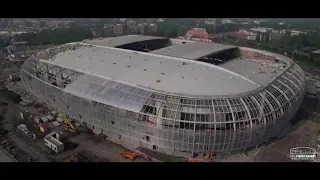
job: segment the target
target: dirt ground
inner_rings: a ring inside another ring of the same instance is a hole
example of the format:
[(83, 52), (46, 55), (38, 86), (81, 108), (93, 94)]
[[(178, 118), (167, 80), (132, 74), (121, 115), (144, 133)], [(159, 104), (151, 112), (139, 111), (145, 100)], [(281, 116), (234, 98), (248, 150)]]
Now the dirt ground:
[[(60, 159), (64, 157), (68, 154), (72, 154), (74, 152), (91, 151), (95, 156), (99, 157), (100, 161), (107, 162), (131, 162), (130, 160), (122, 159), (120, 155), (120, 152), (130, 152), (129, 150), (125, 148), (120, 145), (116, 144), (104, 139), (102, 137), (87, 133), (83, 133), (70, 138), (69, 140), (73, 143), (79, 144), (79, 146), (74, 150), (60, 154), (55, 158)], [(133, 161), (134, 162), (146, 162), (146, 160), (142, 158), (138, 158)]]
[[(32, 113), (36, 114), (40, 116), (45, 114), (39, 113), (37, 109), (29, 106), (27, 107), (12, 103), (8, 107), (4, 120), (1, 126), (12, 131), (11, 135), (9, 137), (15, 144), (29, 156), (41, 162), (57, 161), (62, 162), (68, 156), (76, 152), (81, 152), (85, 151), (90, 152), (99, 160), (93, 160), (96, 162), (132, 162), (129, 160), (125, 160), (120, 157), (120, 152), (131, 152), (122, 146), (121, 146), (103, 139), (103, 137), (97, 136), (87, 133), (82, 133), (73, 137), (69, 138), (70, 142), (79, 145), (74, 149), (65, 151), (65, 152), (57, 154), (53, 154), (45, 147), (43, 137), (36, 140), (29, 139), (24, 137), (16, 131), (12, 130), (14, 122), (13, 120), (19, 118), (16, 110), (19, 109), (20, 111), (27, 110)], [(301, 146), (316, 147), (317, 143), (316, 141), (320, 127), (319, 121), (320, 107), (318, 101), (306, 99), (303, 104), (296, 118), (297, 120), (293, 120), (293, 124), (291, 132), (283, 138), (279, 139), (257, 149), (248, 152), (246, 157), (244, 154), (231, 155), (215, 161), (222, 162), (286, 162), (291, 161), (289, 157), (289, 152), (290, 148)], [(142, 158), (138, 158), (133, 162), (146, 162), (146, 160)], [(313, 103), (313, 107), (309, 105)]]
[[(76, 144), (78, 145), (75, 149), (67, 150), (65, 152), (57, 154), (53, 154), (44, 144), (44, 134), (41, 135), (38, 127), (34, 126), (33, 122), (26, 121), (22, 122), (20, 116), (19, 112), (29, 111), (32, 115), (41, 117), (46, 115), (50, 111), (45, 108), (41, 108), (44, 112), (38, 112), (40, 111), (32, 106), (23, 106), (10, 100), (9, 98), (7, 106), (1, 106), (0, 111), (3, 116), (1, 116), (0, 127), (9, 131), (7, 138), (9, 140), (20, 150), (21, 159), (24, 161), (30, 157), (34, 160), (42, 162), (59, 161), (63, 161), (65, 157), (76, 152), (87, 152), (87, 154), (92, 154), (94, 162), (109, 162), (107, 161), (115, 162), (132, 162), (129, 160), (125, 160), (120, 157), (120, 152), (131, 152), (123, 147), (117, 144), (105, 140), (99, 136), (97, 136), (87, 133), (81, 133), (73, 137), (69, 134), (70, 138), (67, 140), (72, 144)], [(16, 126), (22, 123), (26, 124), (29, 130), (37, 134), (37, 138), (35, 141), (32, 136), (27, 136), (18, 130)], [(65, 125), (62, 125), (58, 127), (51, 126), (51, 131), (59, 132), (64, 131)], [(142, 158), (138, 158), (133, 162), (145, 162), (146, 160)], [(64, 134), (68, 134), (65, 131)], [(1, 91), (0, 96), (1, 98)]]
[(275, 140), (259, 148), (247, 152), (247, 156), (244, 155), (244, 153), (232, 155), (216, 161), (223, 162), (293, 162), (290, 158), (290, 149), (297, 147), (308, 147), (317, 149), (318, 139), (319, 134), (320, 130), (320, 105), (319, 100), (306, 98), (305, 99), (296, 117), (292, 121), (292, 125), (287, 135), (283, 138)]

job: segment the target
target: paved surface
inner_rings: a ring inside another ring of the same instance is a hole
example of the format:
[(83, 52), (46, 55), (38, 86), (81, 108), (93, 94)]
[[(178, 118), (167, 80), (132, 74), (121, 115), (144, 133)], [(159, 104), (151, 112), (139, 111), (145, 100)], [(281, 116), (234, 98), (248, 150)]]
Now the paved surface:
[(0, 148), (0, 163), (3, 162), (16, 162), (12, 159), (14, 158), (12, 158), (7, 154)]
[[(99, 156), (107, 161), (114, 162), (130, 162), (130, 160), (125, 160), (121, 158), (120, 153), (121, 152), (129, 152), (131, 151), (127, 149), (122, 146), (103, 139), (93, 135), (83, 133), (70, 139), (70, 141), (75, 142), (79, 144), (79, 147), (75, 150), (79, 151), (87, 149), (88, 150)], [(146, 160), (142, 158), (138, 158), (133, 161), (135, 162), (146, 162)]]

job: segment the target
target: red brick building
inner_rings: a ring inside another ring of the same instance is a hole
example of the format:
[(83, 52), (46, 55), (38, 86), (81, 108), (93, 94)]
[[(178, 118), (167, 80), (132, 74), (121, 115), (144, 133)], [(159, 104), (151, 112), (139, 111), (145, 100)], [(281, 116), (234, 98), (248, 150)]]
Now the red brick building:
[(189, 36), (191, 36), (195, 38), (206, 39), (208, 39), (208, 32), (207, 34), (206, 29), (202, 28), (194, 28), (192, 29), (186, 32), (188, 33), (185, 33)]

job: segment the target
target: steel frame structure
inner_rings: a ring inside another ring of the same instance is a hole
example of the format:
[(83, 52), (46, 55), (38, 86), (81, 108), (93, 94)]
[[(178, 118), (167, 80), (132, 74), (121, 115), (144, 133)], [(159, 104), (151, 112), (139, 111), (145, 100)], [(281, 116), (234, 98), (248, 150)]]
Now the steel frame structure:
[(90, 128), (95, 132), (106, 134), (110, 140), (120, 143), (128, 147), (143, 146), (163, 153), (180, 156), (204, 154), (211, 150), (223, 153), (228, 153), (256, 146), (276, 136), (285, 128), (296, 113), (304, 97), (305, 89), (305, 76), (302, 70), (297, 64), (293, 63), (283, 73), (267, 86), (258, 90), (243, 94), (226, 97), (189, 97), (142, 89), (80, 72), (49, 64), (31, 57), (24, 64), (21, 69), (21, 76), (26, 88), (35, 98), (44, 103), (49, 107), (58, 111), (66, 113), (69, 117), (79, 121)]

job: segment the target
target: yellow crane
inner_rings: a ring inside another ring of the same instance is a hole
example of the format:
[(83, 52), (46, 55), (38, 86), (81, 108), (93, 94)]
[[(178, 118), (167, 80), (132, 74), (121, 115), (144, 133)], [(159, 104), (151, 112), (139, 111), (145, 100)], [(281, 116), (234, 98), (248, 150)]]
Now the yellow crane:
[(66, 123), (68, 127), (65, 129), (67, 130), (71, 128), (72, 132), (75, 133), (77, 132), (77, 130), (76, 126), (71, 123), (68, 119), (68, 118), (65, 117), (63, 122), (65, 125)]

